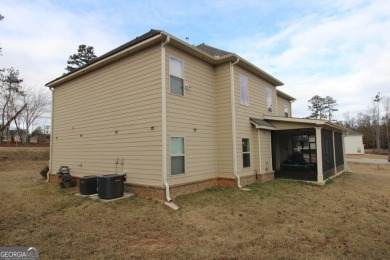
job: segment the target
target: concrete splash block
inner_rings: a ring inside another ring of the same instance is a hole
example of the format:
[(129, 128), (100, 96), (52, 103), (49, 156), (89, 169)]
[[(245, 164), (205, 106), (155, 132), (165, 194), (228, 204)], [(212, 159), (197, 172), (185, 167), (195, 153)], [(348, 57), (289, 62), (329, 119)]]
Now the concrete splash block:
[(87, 195), (83, 195), (79, 193), (77, 193), (74, 195), (85, 198), (90, 198), (96, 200), (98, 199), (104, 202), (109, 202), (118, 200), (128, 198), (134, 196), (134, 194), (132, 193), (124, 192), (124, 195), (121, 197), (116, 198), (112, 199), (100, 199), (98, 196), (98, 194)]
[(179, 208), (175, 203), (166, 201), (164, 204), (165, 205), (174, 210), (178, 210)]

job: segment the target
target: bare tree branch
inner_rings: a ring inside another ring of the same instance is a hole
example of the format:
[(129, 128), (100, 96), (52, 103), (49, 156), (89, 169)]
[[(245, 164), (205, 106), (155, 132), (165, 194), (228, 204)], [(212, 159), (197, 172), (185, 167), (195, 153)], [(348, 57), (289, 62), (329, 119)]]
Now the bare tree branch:
[(29, 135), (34, 124), (37, 120), (50, 111), (50, 100), (49, 95), (45, 92), (43, 88), (38, 90), (31, 88), (29, 88), (26, 93), (24, 97), (23, 101), (27, 106), (23, 113), (22, 112), (21, 118), (24, 123), (25, 129), (27, 133), (27, 138), (26, 142), (29, 142)]

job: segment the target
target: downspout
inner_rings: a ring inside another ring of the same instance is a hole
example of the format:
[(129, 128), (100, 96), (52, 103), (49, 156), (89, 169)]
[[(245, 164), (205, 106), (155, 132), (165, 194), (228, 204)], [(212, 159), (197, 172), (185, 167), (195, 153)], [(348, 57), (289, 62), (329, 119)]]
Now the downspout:
[(162, 166), (163, 184), (165, 188), (165, 193), (166, 199), (169, 203), (171, 201), (169, 185), (167, 179), (167, 116), (166, 93), (166, 79), (165, 58), (165, 46), (169, 44), (170, 40), (170, 36), (167, 36), (167, 37), (164, 43), (162, 43), (161, 48), (161, 63), (162, 83), (161, 87), (162, 95)]
[(50, 88), (52, 100), (51, 98), (51, 125), (50, 142), (50, 147), (49, 169), (46, 175), (47, 177), (46, 182), (49, 182), (50, 178), (49, 176), (52, 171), (52, 162), (53, 144), (53, 120), (54, 96), (54, 88)]
[(237, 150), (236, 129), (236, 119), (235, 112), (236, 114), (235, 107), (235, 99), (234, 78), (234, 65), (235, 65), (240, 61), (238, 57), (237, 59), (234, 63), (230, 63), (230, 73), (231, 93), (231, 97), (232, 117), (232, 131), (233, 151), (233, 167), (234, 175), (237, 181), (237, 185), (240, 190), (242, 187), (240, 181), (240, 176), (238, 175), (237, 160)]

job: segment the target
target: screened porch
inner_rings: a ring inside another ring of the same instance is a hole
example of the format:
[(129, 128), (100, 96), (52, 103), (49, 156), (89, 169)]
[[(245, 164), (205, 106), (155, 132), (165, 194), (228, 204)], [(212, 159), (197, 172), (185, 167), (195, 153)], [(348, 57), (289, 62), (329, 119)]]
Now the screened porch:
[(275, 173), (275, 178), (280, 178), (311, 181), (322, 183), (325, 180), (344, 170), (344, 160), (343, 137), (342, 133), (346, 130), (342, 126), (329, 122), (321, 120), (296, 118), (288, 118), (269, 116), (264, 116), (264, 119), (250, 118), (250, 122), (259, 130), (266, 129), (271, 131), (272, 161), (272, 167)]

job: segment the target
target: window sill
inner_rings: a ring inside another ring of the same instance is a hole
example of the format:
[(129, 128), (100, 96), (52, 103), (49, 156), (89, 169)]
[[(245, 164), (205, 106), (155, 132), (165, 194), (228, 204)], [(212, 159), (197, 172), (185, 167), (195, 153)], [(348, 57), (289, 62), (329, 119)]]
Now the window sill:
[(185, 97), (184, 93), (183, 95), (181, 95), (169, 92), (168, 93), (168, 94), (179, 97)]

